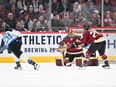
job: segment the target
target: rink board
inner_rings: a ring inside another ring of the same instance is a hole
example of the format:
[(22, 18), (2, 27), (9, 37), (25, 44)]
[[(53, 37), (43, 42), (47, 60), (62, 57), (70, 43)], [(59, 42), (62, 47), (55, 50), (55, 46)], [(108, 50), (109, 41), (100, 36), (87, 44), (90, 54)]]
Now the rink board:
[[(49, 56), (45, 57), (47, 56), (41, 57), (43, 56), (34, 57), (30, 56), (32, 57), (28, 57), (37, 62), (43, 62), (41, 63), (46, 62), (55, 62), (56, 58), (63, 58), (60, 56)], [(14, 58), (12, 57), (0, 57), (0, 63), (13, 63), (14, 62)], [(116, 56), (108, 56), (108, 60), (111, 61), (116, 61)], [(102, 60), (101, 57), (98, 57), (98, 60)], [(23, 62), (22, 59), (21, 62)]]
[[(54, 49), (58, 48), (59, 44), (59, 43), (62, 39), (64, 37), (68, 34), (66, 33), (22, 33), (22, 40), (23, 44), (21, 49), (25, 54), (26, 55), (30, 57), (32, 59), (38, 62), (55, 62), (56, 57), (57, 58), (61, 58), (61, 54)], [(116, 59), (116, 33), (103, 33), (103, 34), (106, 39), (106, 53), (108, 57), (109, 60), (111, 60), (115, 61)], [(0, 52), (0, 62), (14, 62), (13, 55), (9, 49), (5, 50), (4, 52)], [(0, 33), (0, 46), (1, 48), (4, 44), (4, 42), (2, 40), (2, 33)], [(84, 49), (84, 54), (86, 51), (86, 49)], [(82, 33), (77, 34), (80, 35), (82, 35)], [(97, 52), (97, 56), (99, 56), (98, 54)], [(100, 56), (99, 59), (100, 60), (101, 60)]]

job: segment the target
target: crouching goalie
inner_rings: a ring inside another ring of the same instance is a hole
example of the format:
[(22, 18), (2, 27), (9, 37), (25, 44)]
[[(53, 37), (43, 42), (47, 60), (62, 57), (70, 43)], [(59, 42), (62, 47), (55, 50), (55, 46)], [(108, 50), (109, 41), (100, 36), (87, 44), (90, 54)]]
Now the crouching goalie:
[(22, 69), (20, 62), (20, 58), (23, 58), (21, 59), (28, 63), (32, 65), (33, 65), (35, 70), (38, 70), (39, 68), (38, 64), (37, 64), (32, 60), (25, 55), (21, 50), (22, 41), (21, 38), (21, 33), (19, 31), (13, 30), (8, 26), (10, 25), (4, 24), (2, 28), (4, 32), (3, 36), (3, 40), (5, 44), (5, 46), (11, 50), (15, 56), (14, 59), (15, 57), (16, 67), (13, 68), (18, 69)]
[[(79, 45), (80, 41), (80, 36), (77, 36), (75, 31), (74, 30), (70, 30), (67, 36), (63, 38), (63, 39), (60, 43), (59, 48), (56, 50), (62, 53), (65, 51), (66, 53), (64, 56), (64, 58), (69, 58), (69, 62), (65, 64), (67, 65), (65, 66), (71, 66), (72, 65), (72, 61), (73, 61), (75, 57), (84, 57), (83, 49), (81, 45)], [(65, 60), (64, 61), (65, 63)]]

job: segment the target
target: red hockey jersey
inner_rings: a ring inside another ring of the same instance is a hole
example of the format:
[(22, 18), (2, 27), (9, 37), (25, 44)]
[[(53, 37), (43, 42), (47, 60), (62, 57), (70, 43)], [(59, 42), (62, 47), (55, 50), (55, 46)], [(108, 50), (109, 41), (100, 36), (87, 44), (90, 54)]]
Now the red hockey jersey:
[(76, 45), (76, 47), (70, 47), (70, 45), (71, 45), (75, 42), (80, 42), (80, 36), (76, 36), (72, 37), (66, 36), (63, 40), (63, 42), (69, 46), (66, 51), (66, 52), (70, 54), (74, 54), (81, 53), (83, 50), (81, 46)]
[(81, 44), (86, 43), (90, 44), (100, 42), (105, 40), (103, 37), (103, 35), (99, 33), (95, 30), (93, 29), (89, 29), (91, 30), (86, 30), (83, 35), (81, 39)]

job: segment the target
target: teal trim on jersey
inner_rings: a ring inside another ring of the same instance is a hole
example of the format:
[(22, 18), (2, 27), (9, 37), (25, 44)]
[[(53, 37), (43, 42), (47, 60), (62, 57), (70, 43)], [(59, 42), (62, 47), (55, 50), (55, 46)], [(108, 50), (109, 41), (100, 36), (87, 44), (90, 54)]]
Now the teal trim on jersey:
[(6, 45), (8, 48), (9, 46), (12, 42), (13, 42), (19, 38), (14, 38), (11, 42)]

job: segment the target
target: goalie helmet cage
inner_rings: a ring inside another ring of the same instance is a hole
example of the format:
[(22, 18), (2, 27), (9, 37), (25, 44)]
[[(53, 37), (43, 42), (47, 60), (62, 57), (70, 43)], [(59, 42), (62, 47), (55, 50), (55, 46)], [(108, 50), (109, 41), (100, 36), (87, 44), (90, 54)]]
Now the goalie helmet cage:
[[(97, 31), (102, 33), (103, 31), (103, 33), (106, 32), (114, 33), (115, 32), (116, 34), (116, 27), (89, 27), (96, 30), (97, 30)], [(78, 33), (83, 33), (84, 31), (83, 27), (80, 27), (74, 26), (72, 27), (68, 27), (67, 33), (68, 31), (68, 33), (72, 31), (70, 30), (73, 30)]]

